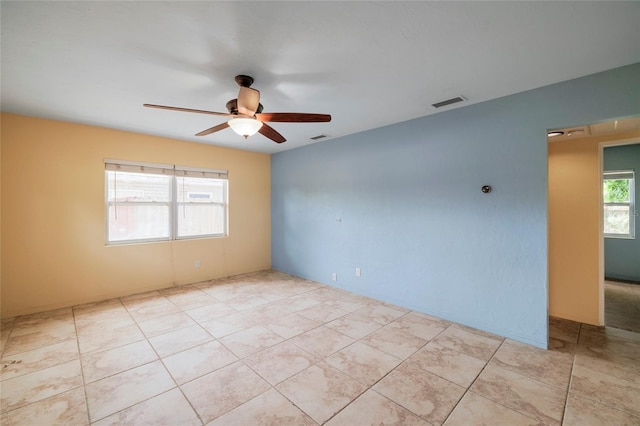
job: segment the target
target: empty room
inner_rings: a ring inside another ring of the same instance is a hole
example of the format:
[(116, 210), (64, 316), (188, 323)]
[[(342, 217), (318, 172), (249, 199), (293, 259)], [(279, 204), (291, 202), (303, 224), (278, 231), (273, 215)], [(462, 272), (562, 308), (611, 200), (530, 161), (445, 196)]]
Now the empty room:
[(1, 320), (0, 421), (1, 425), (640, 425), (640, 331), (633, 325), (640, 316), (638, 222), (637, 153), (640, 131), (640, 2), (445, 2), (1, 1), (0, 6), (1, 89), (0, 98), (0, 308)]

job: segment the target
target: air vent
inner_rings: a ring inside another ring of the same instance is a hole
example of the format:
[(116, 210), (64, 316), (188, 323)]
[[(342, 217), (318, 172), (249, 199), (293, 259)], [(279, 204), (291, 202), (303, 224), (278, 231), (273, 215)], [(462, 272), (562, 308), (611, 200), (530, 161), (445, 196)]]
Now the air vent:
[(447, 100), (441, 101), (433, 104), (431, 105), (435, 108), (439, 108), (456, 103), (461, 102), (466, 100), (467, 99), (462, 96), (458, 96)]
[(327, 135), (321, 134), (322, 135), (318, 135), (310, 138), (312, 140), (316, 141), (327, 137)]

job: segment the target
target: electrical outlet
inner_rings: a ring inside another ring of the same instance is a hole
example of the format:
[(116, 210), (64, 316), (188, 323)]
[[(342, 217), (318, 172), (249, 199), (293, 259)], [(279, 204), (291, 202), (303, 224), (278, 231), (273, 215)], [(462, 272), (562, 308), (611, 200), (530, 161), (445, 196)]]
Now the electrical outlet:
[(337, 273), (332, 273), (331, 277), (332, 281), (337, 281)]
[(195, 260), (195, 268), (200, 268), (200, 260)]
[(361, 269), (360, 267), (356, 267), (355, 270), (355, 275), (356, 277), (360, 277), (361, 275)]

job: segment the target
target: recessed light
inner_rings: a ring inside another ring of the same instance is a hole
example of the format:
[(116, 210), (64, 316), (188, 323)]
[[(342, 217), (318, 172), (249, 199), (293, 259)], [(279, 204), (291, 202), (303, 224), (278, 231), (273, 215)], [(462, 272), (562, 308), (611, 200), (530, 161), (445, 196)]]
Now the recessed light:
[(551, 131), (546, 135), (549, 137), (554, 137), (563, 135), (565, 133), (562, 131)]
[(575, 129), (573, 130), (569, 130), (567, 133), (568, 136), (571, 136), (580, 134), (584, 133), (584, 130), (582, 129)]

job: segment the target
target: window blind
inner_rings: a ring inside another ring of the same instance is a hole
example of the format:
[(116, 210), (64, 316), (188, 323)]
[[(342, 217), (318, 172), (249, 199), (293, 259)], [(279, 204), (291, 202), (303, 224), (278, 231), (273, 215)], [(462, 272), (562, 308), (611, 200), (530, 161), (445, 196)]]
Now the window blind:
[(193, 168), (181, 166), (175, 166), (175, 175), (181, 177), (209, 178), (224, 179), (228, 179), (228, 171), (224, 170), (200, 169)]
[(220, 179), (228, 179), (228, 170), (204, 169), (183, 166), (178, 166), (161, 164), (143, 163), (137, 163), (118, 160), (105, 160), (105, 170), (126, 172), (171, 175), (182, 177), (211, 178)]
[(616, 180), (633, 179), (634, 177), (634, 171), (607, 171), (603, 173), (603, 179), (608, 180)]

